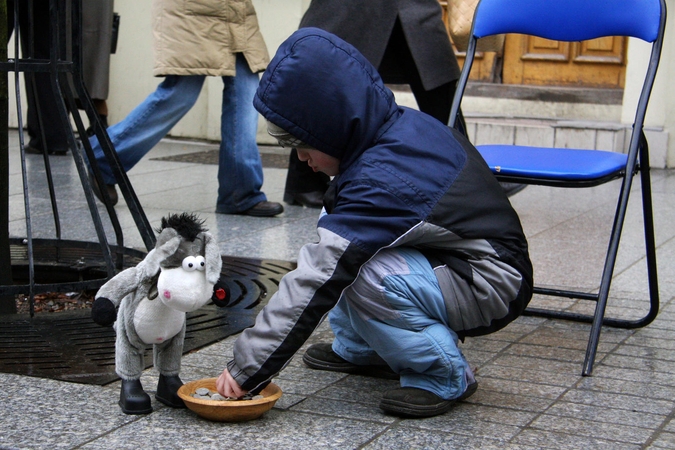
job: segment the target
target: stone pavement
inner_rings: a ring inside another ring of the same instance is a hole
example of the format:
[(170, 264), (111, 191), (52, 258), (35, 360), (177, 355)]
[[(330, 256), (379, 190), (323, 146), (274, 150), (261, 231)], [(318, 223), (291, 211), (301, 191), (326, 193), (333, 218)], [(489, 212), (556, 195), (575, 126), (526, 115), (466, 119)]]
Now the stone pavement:
[[(303, 365), (299, 353), (275, 380), (284, 393), (274, 408), (255, 421), (237, 424), (213, 423), (201, 419), (188, 410), (173, 410), (153, 400), (154, 412), (145, 416), (127, 416), (118, 407), (119, 382), (99, 387), (0, 373), (0, 383), (4, 397), (0, 411), (0, 448), (53, 449), (150, 449), (276, 448), (404, 449), (451, 448), (484, 449), (675, 448), (675, 281), (675, 170), (654, 170), (653, 183), (662, 309), (654, 323), (639, 330), (603, 329), (593, 377), (580, 376), (590, 325), (523, 316), (495, 335), (467, 339), (461, 348), (477, 372), (478, 392), (467, 401), (456, 405), (445, 415), (419, 420), (404, 420), (382, 414), (377, 405), (382, 391), (396, 386), (396, 382), (335, 373), (313, 371)], [(301, 244), (315, 240), (316, 210), (287, 206), (284, 214), (274, 218), (215, 215), (216, 165), (156, 159), (217, 149), (213, 143), (165, 140), (128, 174), (153, 228), (167, 212), (197, 211), (217, 238), (223, 255), (294, 261)], [(608, 186), (576, 191), (530, 186), (510, 199), (519, 213), (530, 242), (537, 283), (595, 289), (617, 190), (616, 181)], [(647, 294), (640, 211), (633, 198), (619, 255), (608, 315), (637, 318), (644, 310)], [(66, 239), (96, 240), (71, 157), (51, 156)], [(184, 381), (217, 376), (230, 358), (234, 336), (184, 356), (181, 375)], [(34, 236), (53, 238), (53, 225), (46, 211), (48, 207), (41, 156), (27, 156), (29, 178), (36, 187), (31, 196)], [(25, 236), (20, 166), (14, 132), (10, 162), (10, 236)], [(265, 190), (270, 200), (281, 201), (286, 170), (265, 167)], [(125, 246), (143, 248), (122, 198), (116, 208), (125, 231)], [(331, 340), (331, 330), (323, 323), (307, 344)], [(149, 368), (141, 381), (153, 395), (158, 374)], [(556, 302), (564, 308), (589, 309), (573, 302)], [(261, 148), (262, 152), (283, 154), (279, 148)]]

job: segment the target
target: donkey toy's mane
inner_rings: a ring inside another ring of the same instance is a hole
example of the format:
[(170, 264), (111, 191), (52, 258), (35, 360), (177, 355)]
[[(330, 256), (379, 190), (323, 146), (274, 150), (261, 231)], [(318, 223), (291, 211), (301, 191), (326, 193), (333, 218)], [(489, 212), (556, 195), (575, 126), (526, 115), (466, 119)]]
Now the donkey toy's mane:
[(207, 229), (203, 227), (204, 221), (194, 214), (184, 212), (181, 214), (171, 214), (166, 217), (162, 218), (160, 228), (156, 231), (160, 232), (166, 228), (174, 228), (178, 234), (189, 241), (193, 241), (197, 237), (199, 233), (207, 231)]

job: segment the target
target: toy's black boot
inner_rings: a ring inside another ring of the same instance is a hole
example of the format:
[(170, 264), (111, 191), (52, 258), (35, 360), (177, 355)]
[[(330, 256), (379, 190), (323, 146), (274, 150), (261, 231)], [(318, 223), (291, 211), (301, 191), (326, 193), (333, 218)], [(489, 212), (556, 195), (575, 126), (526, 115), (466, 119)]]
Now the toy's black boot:
[(145, 393), (141, 384), (140, 380), (122, 380), (119, 404), (123, 412), (127, 414), (147, 414), (152, 412), (151, 400), (149, 395)]
[(177, 391), (184, 384), (178, 376), (165, 376), (160, 374), (157, 388), (156, 397), (157, 400), (166, 405), (175, 408), (186, 408), (184, 401), (178, 396)]

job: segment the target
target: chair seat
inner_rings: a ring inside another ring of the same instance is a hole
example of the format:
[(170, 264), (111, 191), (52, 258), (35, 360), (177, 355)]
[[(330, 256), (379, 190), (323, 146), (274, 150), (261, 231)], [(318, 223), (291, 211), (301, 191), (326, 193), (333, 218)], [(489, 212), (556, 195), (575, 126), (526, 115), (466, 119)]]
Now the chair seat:
[(507, 145), (478, 145), (478, 149), (492, 171), (497, 175), (567, 181), (589, 181), (621, 174), (625, 168), (627, 160), (627, 155), (608, 151), (521, 146)]

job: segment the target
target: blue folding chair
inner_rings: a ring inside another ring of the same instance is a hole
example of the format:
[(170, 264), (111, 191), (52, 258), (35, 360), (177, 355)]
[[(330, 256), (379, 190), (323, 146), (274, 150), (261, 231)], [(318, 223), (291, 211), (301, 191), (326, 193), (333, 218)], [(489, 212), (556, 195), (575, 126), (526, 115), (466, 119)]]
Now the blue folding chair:
[[(596, 301), (594, 315), (586, 315), (557, 310), (528, 308), (525, 314), (592, 323), (582, 374), (591, 376), (602, 325), (624, 328), (638, 328), (651, 323), (658, 313), (659, 299), (651, 192), (648, 143), (643, 132), (645, 113), (660, 58), (666, 18), (665, 0), (481, 0), (477, 6), (465, 61), (452, 106), (449, 126), (458, 127), (458, 113), (474, 59), (477, 39), (496, 34), (516, 33), (560, 41), (580, 41), (609, 36), (632, 36), (652, 44), (650, 60), (637, 107), (627, 154), (596, 150), (521, 146), (517, 145), (478, 145), (478, 149), (499, 181), (514, 183), (533, 184), (561, 187), (593, 187), (618, 178), (623, 178), (598, 293), (591, 293), (535, 287), (535, 294)], [(650, 309), (644, 317), (636, 320), (617, 319), (604, 317), (633, 178), (640, 173), (650, 304)]]

